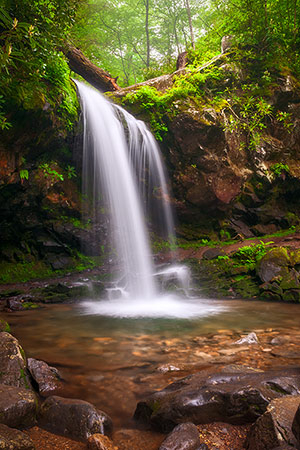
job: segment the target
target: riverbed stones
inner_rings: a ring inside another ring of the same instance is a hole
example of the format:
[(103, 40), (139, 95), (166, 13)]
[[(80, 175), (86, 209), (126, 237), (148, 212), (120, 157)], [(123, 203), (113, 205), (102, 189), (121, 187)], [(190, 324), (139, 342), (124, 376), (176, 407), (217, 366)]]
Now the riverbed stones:
[(39, 423), (41, 427), (53, 432), (67, 436), (75, 439), (86, 440), (92, 435), (97, 433), (104, 434), (110, 434), (112, 430), (112, 421), (108, 415), (102, 411), (98, 410), (91, 404), (85, 401), (74, 399), (65, 398), (57, 396), (51, 396), (45, 400), (41, 407), (39, 417)]
[(170, 434), (168, 435), (159, 448), (159, 450), (198, 450), (200, 445), (200, 441), (199, 434), (197, 427), (192, 423), (183, 423), (176, 426)]
[(28, 358), (28, 368), (31, 375), (38, 386), (39, 393), (43, 396), (47, 396), (52, 395), (54, 391), (58, 390), (61, 384), (61, 378), (57, 369), (48, 365), (46, 362), (32, 358)]
[(0, 384), (9, 385), (19, 387), (24, 387), (30, 389), (31, 387), (27, 371), (25, 354), (22, 348), (19, 344), (16, 338), (10, 334), (6, 332), (0, 332)]
[(164, 389), (153, 394), (138, 403), (134, 416), (137, 421), (148, 424), (162, 432), (169, 432), (179, 423), (190, 421), (195, 424), (206, 423), (220, 421), (236, 424), (251, 423), (266, 411), (267, 407), (271, 400), (288, 395), (300, 395), (300, 369), (295, 369), (255, 373), (249, 372), (245, 368), (245, 372), (229, 373), (224, 372), (208, 375), (200, 372), (181, 379), (169, 385)]
[(24, 388), (17, 388), (17, 387), (0, 384), (0, 422), (10, 427), (24, 427), (33, 425), (36, 421), (37, 407), (37, 398), (33, 392)]
[(0, 424), (0, 450), (34, 450), (35, 448), (33, 441), (24, 433), (16, 429), (9, 428), (9, 427), (3, 424)]
[(260, 417), (251, 428), (246, 443), (247, 450), (260, 450), (271, 449), (285, 445), (290, 445), (297, 447), (296, 439), (292, 430), (292, 423), (300, 403), (300, 396), (287, 396), (282, 398), (278, 398), (270, 402), (265, 413)]
[(242, 338), (235, 342), (235, 344), (239, 345), (243, 345), (247, 344), (250, 345), (254, 344), (258, 344), (258, 338), (255, 332), (251, 332), (246, 336), (242, 337)]

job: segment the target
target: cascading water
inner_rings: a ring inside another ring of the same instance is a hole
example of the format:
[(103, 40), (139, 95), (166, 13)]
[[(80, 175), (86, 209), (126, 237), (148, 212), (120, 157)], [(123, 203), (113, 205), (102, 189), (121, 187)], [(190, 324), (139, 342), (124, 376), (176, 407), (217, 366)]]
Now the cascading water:
[[(183, 266), (172, 266), (164, 270), (154, 270), (145, 218), (151, 215), (149, 196), (154, 197), (157, 217), (161, 218), (165, 236), (172, 242), (175, 235), (167, 185), (159, 149), (154, 138), (143, 122), (137, 120), (123, 109), (111, 103), (97, 91), (76, 80), (82, 108), (84, 129), (83, 172), (83, 188), (84, 194), (93, 198), (93, 215), (97, 217), (99, 206), (98, 201), (101, 197), (108, 205), (110, 216), (110, 225), (120, 270), (120, 274), (111, 291), (120, 293), (119, 298), (113, 297), (96, 302), (85, 302), (86, 313), (126, 317), (194, 317), (203, 315), (203, 309), (199, 304), (159, 292), (157, 280), (162, 278), (166, 282), (175, 278), (186, 291), (188, 283), (188, 270)], [(206, 315), (210, 308), (205, 308)]]

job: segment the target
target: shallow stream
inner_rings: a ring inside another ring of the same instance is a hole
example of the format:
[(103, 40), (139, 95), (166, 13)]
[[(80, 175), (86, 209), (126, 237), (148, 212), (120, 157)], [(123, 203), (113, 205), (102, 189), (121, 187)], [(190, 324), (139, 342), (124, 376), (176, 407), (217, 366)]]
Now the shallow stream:
[[(299, 305), (255, 301), (221, 300), (199, 300), (203, 316), (192, 319), (145, 319), (115, 318), (89, 314), (85, 303), (57, 305), (48, 305), (42, 309), (3, 314), (11, 326), (12, 332), (20, 341), (28, 356), (44, 360), (59, 369), (65, 381), (60, 395), (80, 398), (91, 402), (112, 416), (116, 428), (130, 426), (137, 401), (145, 395), (165, 386), (170, 382), (196, 371), (212, 368), (216, 370), (223, 365), (240, 363), (263, 368), (285, 365), (295, 365), (300, 363), (300, 354)], [(255, 330), (259, 339), (259, 345), (243, 346), (233, 345), (241, 336)], [(270, 344), (273, 338), (283, 338), (282, 345)]]

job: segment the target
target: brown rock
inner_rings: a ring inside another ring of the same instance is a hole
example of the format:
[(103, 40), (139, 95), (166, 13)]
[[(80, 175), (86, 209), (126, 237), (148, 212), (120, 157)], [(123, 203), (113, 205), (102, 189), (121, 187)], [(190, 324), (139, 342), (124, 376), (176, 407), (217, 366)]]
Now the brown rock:
[(57, 369), (49, 366), (46, 362), (30, 358), (29, 357), (28, 362), (28, 368), (33, 378), (38, 385), (39, 393), (44, 396), (50, 395), (60, 387), (60, 377)]
[(97, 433), (104, 434), (110, 434), (112, 430), (112, 422), (109, 416), (102, 411), (98, 410), (91, 404), (82, 400), (65, 398), (57, 396), (51, 396), (45, 400), (41, 407), (39, 417), (39, 424), (44, 428), (55, 433), (61, 434), (75, 439), (86, 440), (92, 435)]
[(34, 450), (35, 448), (34, 444), (30, 438), (24, 433), (16, 429), (9, 428), (9, 427), (3, 424), (0, 424), (0, 449), (5, 450)]
[(2, 384), (0, 387), (0, 422), (10, 427), (29, 426), (35, 423), (37, 411), (37, 400), (35, 394), (31, 391), (23, 388), (19, 388)]
[(19, 344), (16, 338), (10, 334), (6, 332), (0, 332), (0, 383), (2, 384), (19, 387), (31, 388), (29, 377), (27, 373), (26, 365), (26, 361), (24, 352), (22, 348)]
[(293, 420), (292, 426), (292, 430), (298, 442), (298, 443), (300, 447), (300, 405), (299, 405), (296, 412), (295, 416)]
[(285, 445), (297, 446), (295, 437), (292, 431), (292, 424), (295, 414), (300, 403), (300, 396), (286, 396), (286, 397), (275, 399), (269, 405), (266, 412), (256, 421), (251, 428), (246, 443), (247, 450), (262, 450), (271, 449)]
[(184, 423), (175, 427), (171, 433), (165, 439), (159, 449), (160, 450), (198, 450), (200, 445), (200, 441), (198, 429), (194, 424), (190, 423)]
[(115, 450), (115, 448), (112, 442), (108, 437), (101, 434), (94, 434), (88, 438), (87, 445), (88, 450)]

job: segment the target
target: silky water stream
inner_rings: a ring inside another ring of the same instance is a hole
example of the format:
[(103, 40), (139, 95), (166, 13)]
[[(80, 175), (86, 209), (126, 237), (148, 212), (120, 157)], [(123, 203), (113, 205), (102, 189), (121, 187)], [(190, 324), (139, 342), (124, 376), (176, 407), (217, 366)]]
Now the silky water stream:
[[(173, 223), (165, 175), (158, 147), (146, 126), (119, 107), (113, 105), (97, 92), (82, 83), (77, 82), (82, 107), (84, 123), (83, 185), (84, 197), (89, 199), (85, 214), (92, 214), (93, 221), (98, 221), (99, 208), (108, 211), (114, 251), (114, 262), (117, 274), (101, 298), (62, 305), (47, 305), (41, 310), (17, 312), (7, 316), (14, 335), (18, 338), (29, 356), (44, 360), (59, 369), (65, 381), (60, 395), (85, 399), (111, 415), (116, 428), (132, 425), (131, 420), (137, 401), (148, 393), (166, 386), (169, 382), (199, 370), (214, 369), (223, 365), (240, 363), (263, 368), (300, 362), (300, 336), (298, 325), (298, 306), (254, 301), (231, 301), (207, 300), (190, 294), (188, 270), (183, 266), (172, 264), (167, 267), (155, 267), (150, 248), (147, 227), (154, 223), (162, 235), (172, 243), (174, 236)], [(245, 348), (234, 345), (235, 341), (250, 331), (256, 331), (260, 344)], [(271, 344), (272, 338), (285, 335), (284, 348)], [(169, 293), (164, 289), (170, 279), (179, 287), (175, 293)], [(96, 242), (101, 246), (101, 235), (95, 235)]]

